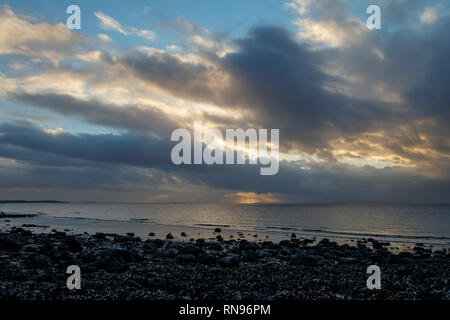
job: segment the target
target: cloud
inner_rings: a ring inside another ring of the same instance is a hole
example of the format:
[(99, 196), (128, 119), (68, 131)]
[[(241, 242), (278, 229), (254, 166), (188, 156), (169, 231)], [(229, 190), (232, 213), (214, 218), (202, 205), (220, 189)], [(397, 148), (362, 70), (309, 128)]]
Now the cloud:
[(113, 30), (118, 32), (124, 35), (133, 35), (138, 36), (147, 40), (154, 41), (157, 35), (152, 31), (143, 29), (138, 29), (134, 27), (130, 26), (123, 26), (117, 21), (113, 18), (101, 12), (95, 12), (95, 16), (100, 20), (101, 27), (107, 30)]
[(286, 7), (291, 8), (298, 12), (300, 15), (304, 15), (305, 14), (308, 12), (308, 8), (311, 4), (314, 1), (312, 0), (296, 0), (292, 1), (289, 1), (285, 3)]
[(129, 71), (135, 74), (142, 79), (159, 87), (167, 92), (178, 95), (178, 96), (195, 100), (212, 102), (220, 104), (221, 87), (226, 86), (226, 74), (221, 77), (220, 73), (221, 71), (213, 67), (197, 62), (184, 61), (177, 56), (163, 52), (156, 52), (149, 54), (135, 51), (116, 59), (113, 63), (119, 63)]
[(303, 39), (319, 44), (334, 47), (346, 46), (350, 45), (354, 42), (361, 41), (361, 39), (367, 31), (364, 24), (356, 19), (348, 20), (345, 24), (337, 22), (333, 20), (317, 21), (313, 19), (300, 19), (294, 23), (299, 26), (299, 36)]
[[(401, 31), (385, 35), (383, 41), (376, 35), (365, 38), (365, 42), (332, 49), (327, 48), (318, 50), (308, 44), (300, 43), (285, 29), (272, 26), (254, 27), (247, 36), (234, 42), (235, 50), (213, 61), (207, 60), (194, 63), (182, 59), (177, 56), (159, 52), (154, 54), (132, 53), (114, 60), (147, 82), (160, 87), (167, 92), (184, 99), (215, 104), (230, 110), (244, 112), (246, 118), (233, 124), (243, 126), (251, 124), (266, 128), (280, 128), (281, 138), (285, 150), (299, 150), (319, 157), (328, 161), (349, 153), (384, 163), (407, 165), (425, 161), (440, 161), (445, 158), (446, 142), (444, 123), (447, 111), (443, 107), (448, 98), (442, 85), (445, 81), (433, 83), (433, 78), (446, 78), (445, 63), (440, 57), (446, 57), (446, 40), (438, 41), (446, 25), (442, 19), (441, 25), (435, 27), (432, 45), (433, 51), (426, 43), (428, 36)], [(363, 148), (365, 135), (377, 144), (376, 148)], [(412, 47), (416, 48), (416, 52), (422, 52), (428, 59), (418, 59), (415, 54), (405, 55)], [(435, 98), (436, 108), (424, 107)], [(432, 126), (441, 128), (434, 133)], [(411, 139), (412, 134), (422, 138)], [(421, 88), (419, 97), (416, 88)], [(425, 122), (425, 112), (429, 118)], [(427, 97), (425, 89), (430, 91)]]
[(412, 198), (424, 201), (439, 201), (448, 196), (449, 180), (442, 177), (431, 178), (410, 168), (395, 167), (380, 169), (369, 166), (355, 167), (351, 165), (310, 163), (308, 169), (301, 169), (300, 163), (282, 161), (279, 174), (272, 176), (259, 176), (257, 166), (196, 166), (192, 165), (176, 166), (172, 165), (169, 160), (170, 146), (166, 141), (146, 135), (128, 134), (119, 135), (101, 134), (75, 134), (59, 130), (56, 135), (25, 123), (16, 123), (0, 125), (0, 158), (17, 159), (14, 163), (0, 162), (0, 187), (63, 188), (86, 188), (107, 191), (146, 190), (150, 189), (155, 192), (186, 196), (186, 190), (195, 191), (195, 199), (219, 199), (245, 202), (308, 201), (408, 201)]
[[(8, 12), (2, 14), (26, 30), (41, 25), (42, 33), (35, 42), (10, 38), (0, 46), (0, 53), (7, 61), (35, 67), (28, 75), (20, 65), (5, 67), (6, 72), (0, 76), (0, 86), (5, 109), (21, 110), (23, 119), (37, 116), (35, 106), (66, 122), (75, 121), (114, 128), (118, 134), (99, 134), (68, 131), (64, 123), (35, 120), (36, 126), (25, 123), (8, 123), (3, 118), (0, 127), (0, 188), (19, 188), (54, 191), (69, 184), (81, 194), (85, 187), (101, 198), (107, 198), (106, 192), (118, 197), (145, 197), (144, 191), (149, 190), (149, 197), (156, 200), (161, 194), (168, 199), (223, 199), (255, 202), (266, 201), (407, 201), (413, 199), (440, 201), (448, 199), (450, 146), (449, 121), (450, 43), (446, 33), (450, 25), (450, 18), (444, 15), (425, 27), (416, 27), (430, 2), (398, 1), (413, 8), (409, 13), (390, 11), (386, 15), (397, 19), (395, 27), (383, 29), (383, 33), (368, 31), (343, 1), (297, 1), (288, 6), (298, 14), (295, 20), (299, 29), (294, 34), (279, 26), (256, 25), (244, 36), (232, 40), (225, 34), (217, 34), (185, 20), (178, 21), (186, 42), (179, 45), (184, 49), (168, 51), (147, 46), (124, 49), (112, 42), (93, 52), (83, 41), (80, 50), (66, 56), (64, 41), (57, 39), (53, 45), (50, 38), (59, 25), (50, 25)], [(171, 143), (168, 138), (175, 127), (190, 127), (193, 120), (202, 120), (212, 128), (279, 128), (283, 152), (287, 160), (281, 162), (279, 173), (271, 177), (261, 177), (257, 166), (173, 166), (170, 160)], [(97, 13), (103, 27), (126, 34), (140, 35), (135, 29), (124, 26), (102, 13)], [(65, 64), (39, 66), (26, 59), (46, 59), (50, 56)], [(393, 2), (381, 1), (381, 5), (399, 9)], [(96, 36), (98, 44), (106, 42)], [(132, 189), (134, 196), (125, 194)]]
[(111, 42), (113, 40), (106, 34), (98, 34), (97, 37), (103, 41), (107, 42)]
[(427, 7), (423, 13), (420, 18), (421, 23), (427, 25), (435, 23), (438, 19), (438, 15), (436, 10), (435, 8)]
[(0, 39), (0, 54), (4, 55), (9, 54), (15, 54), (46, 58), (56, 63), (70, 54), (81, 50), (78, 47), (84, 36), (78, 33), (72, 32), (62, 23), (58, 23), (54, 25), (34, 20), (32, 17), (22, 15), (20, 16), (7, 7), (0, 8), (0, 28), (2, 32)]
[(182, 34), (183, 34), (185, 39), (184, 46), (194, 52), (209, 56), (209, 58), (222, 57), (228, 53), (233, 52), (234, 49), (227, 33), (223, 33), (213, 32), (207, 28), (199, 25), (186, 18), (178, 17), (175, 22), (171, 27)]
[(171, 146), (165, 140), (143, 134), (127, 133), (121, 135), (105, 134), (98, 135), (90, 134), (76, 134), (64, 131), (54, 132), (49, 132), (27, 124), (11, 124), (5, 123), (0, 126), (0, 143), (4, 144), (32, 150), (42, 153), (48, 153), (75, 159), (84, 160), (102, 163), (119, 164), (124, 164), (145, 167), (172, 166), (170, 159)]
[(65, 116), (78, 116), (91, 123), (116, 128), (128, 129), (128, 130), (153, 133), (165, 137), (169, 137), (173, 129), (178, 127), (177, 122), (171, 119), (165, 114), (158, 110), (148, 106), (144, 107), (129, 105), (117, 105), (107, 104), (94, 100), (84, 100), (78, 99), (69, 95), (48, 93), (48, 94), (15, 93), (10, 95), (11, 99), (26, 105), (36, 106), (50, 110)]

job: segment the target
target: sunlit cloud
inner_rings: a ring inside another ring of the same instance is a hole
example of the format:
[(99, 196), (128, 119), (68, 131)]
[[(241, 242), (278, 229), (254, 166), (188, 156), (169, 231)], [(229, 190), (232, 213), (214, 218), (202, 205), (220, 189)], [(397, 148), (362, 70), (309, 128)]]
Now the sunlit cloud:
[(65, 25), (61, 23), (54, 24), (54, 25), (36, 20), (30, 17), (22, 15), (20, 16), (16, 15), (14, 11), (7, 7), (0, 8), (0, 27), (1, 31), (0, 42), (0, 54), (18, 54), (45, 58), (50, 60), (56, 64), (62, 59), (68, 56), (68, 54), (78, 51), (77, 46), (82, 39), (82, 36), (67, 29)]
[(138, 36), (147, 40), (151, 40), (152, 41), (156, 39), (156, 34), (152, 31), (143, 29), (139, 29), (131, 26), (124, 26), (117, 21), (113, 18), (101, 12), (96, 12), (95, 15), (100, 21), (101, 27), (107, 30), (111, 30), (116, 31), (124, 35), (133, 35)]
[(436, 8), (431, 7), (427, 7), (423, 13), (420, 17), (420, 22), (425, 25), (429, 25), (435, 23), (438, 19), (438, 14)]

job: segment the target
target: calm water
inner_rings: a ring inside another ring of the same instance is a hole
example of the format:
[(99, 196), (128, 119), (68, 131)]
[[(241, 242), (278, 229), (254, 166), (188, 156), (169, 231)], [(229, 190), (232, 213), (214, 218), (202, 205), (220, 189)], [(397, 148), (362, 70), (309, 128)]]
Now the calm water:
[[(151, 231), (162, 237), (170, 230), (176, 236), (180, 230), (187, 231), (189, 236), (199, 235), (211, 237), (215, 227), (220, 226), (227, 237), (241, 230), (247, 237), (257, 234), (259, 238), (284, 239), (293, 232), (300, 236), (311, 237), (326, 237), (338, 239), (355, 239), (373, 237), (400, 243), (410, 243), (419, 242), (448, 247), (450, 243), (450, 205), (357, 204), (297, 205), (241, 205), (219, 204), (111, 204), (97, 203), (83, 204), (71, 203), (69, 204), (0, 204), (0, 210), (9, 213), (40, 213), (40, 217), (25, 219), (11, 219), (9, 226), (25, 223), (44, 224), (51, 227), (68, 228), (75, 232), (85, 231), (89, 232), (104, 231), (125, 233), (130, 231), (145, 237)], [(0, 227), (5, 228), (5, 222), (0, 222)]]

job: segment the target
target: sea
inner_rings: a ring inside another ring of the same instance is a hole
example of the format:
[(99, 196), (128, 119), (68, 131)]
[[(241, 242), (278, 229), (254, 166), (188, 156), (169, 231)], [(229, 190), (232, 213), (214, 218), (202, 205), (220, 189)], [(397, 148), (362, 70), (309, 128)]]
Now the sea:
[[(352, 203), (288, 204), (239, 204), (217, 203), (0, 203), (0, 211), (8, 213), (37, 215), (30, 218), (21, 218), (0, 219), (0, 230), (6, 230), (14, 226), (27, 228), (35, 232), (50, 232), (54, 229), (71, 233), (132, 233), (144, 239), (151, 237), (165, 238), (168, 233), (172, 234), (176, 240), (188, 241), (199, 238), (212, 240), (220, 234), (224, 239), (246, 239), (250, 241), (278, 241), (288, 239), (294, 234), (299, 238), (303, 238), (319, 240), (325, 238), (342, 243), (356, 244), (358, 240), (371, 238), (389, 242), (393, 250), (403, 250), (410, 249), (418, 243), (435, 248), (450, 248), (450, 204)], [(220, 227), (220, 233), (215, 231)]]

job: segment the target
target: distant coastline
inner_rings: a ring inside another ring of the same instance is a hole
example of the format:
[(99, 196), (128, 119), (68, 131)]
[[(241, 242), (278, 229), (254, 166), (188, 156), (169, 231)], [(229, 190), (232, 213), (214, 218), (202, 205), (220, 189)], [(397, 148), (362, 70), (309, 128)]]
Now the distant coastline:
[(29, 201), (25, 200), (0, 200), (0, 204), (11, 203), (70, 203), (65, 201), (47, 200), (33, 200)]

